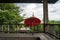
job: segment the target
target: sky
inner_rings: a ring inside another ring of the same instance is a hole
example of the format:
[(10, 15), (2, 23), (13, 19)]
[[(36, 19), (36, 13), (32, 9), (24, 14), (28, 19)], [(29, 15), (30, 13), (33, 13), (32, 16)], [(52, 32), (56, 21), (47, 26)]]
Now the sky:
[[(22, 12), (21, 10), (21, 15), (22, 17), (25, 13), (26, 15), (24, 17), (25, 19), (31, 17), (33, 14), (34, 12), (34, 16), (40, 19), (41, 20), (43, 20), (43, 4), (41, 3), (16, 3), (16, 5), (20, 7), (20, 9), (24, 10)], [(54, 4), (48, 4), (48, 14), (49, 20), (51, 20), (60, 21), (60, 0), (58, 1)]]

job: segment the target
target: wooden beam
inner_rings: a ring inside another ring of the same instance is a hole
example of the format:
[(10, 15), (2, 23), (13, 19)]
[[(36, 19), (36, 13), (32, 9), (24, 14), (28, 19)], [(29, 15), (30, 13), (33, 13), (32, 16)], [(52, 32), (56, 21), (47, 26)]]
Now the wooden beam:
[[(4, 0), (0, 0), (0, 4), (1, 2), (4, 3), (42, 3), (42, 0), (6, 0), (2, 1)], [(48, 0), (48, 3), (52, 3), (52, 4), (57, 2), (59, 0)]]
[(44, 32), (48, 32), (48, 25), (45, 25), (46, 24), (48, 24), (48, 0), (43, 0), (43, 14), (44, 18), (43, 19), (44, 21)]
[(48, 0), (43, 0), (43, 11), (44, 15), (43, 13), (44, 19), (44, 24), (47, 24), (48, 22)]

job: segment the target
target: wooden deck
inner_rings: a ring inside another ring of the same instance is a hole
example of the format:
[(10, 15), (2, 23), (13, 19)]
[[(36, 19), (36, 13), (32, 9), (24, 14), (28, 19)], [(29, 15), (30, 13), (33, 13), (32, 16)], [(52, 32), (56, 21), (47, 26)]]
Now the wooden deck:
[[(38, 37), (42, 40), (57, 40), (51, 37), (46, 34), (42, 33), (34, 33), (32, 36), (32, 33), (9, 33), (11, 34), (7, 33), (2, 33), (4, 34), (0, 33), (0, 40), (3, 38), (10, 38), (8, 37), (13, 38), (15, 37), (15, 40), (17, 37), (17, 39), (18, 40), (18, 38), (21, 38), (22, 36), (22, 39), (20, 39), (21, 40), (25, 37), (26, 38), (30, 37), (30, 39), (34, 37)], [(12, 38), (11, 40), (13, 40)], [(25, 40), (25, 39), (24, 38), (24, 40)]]

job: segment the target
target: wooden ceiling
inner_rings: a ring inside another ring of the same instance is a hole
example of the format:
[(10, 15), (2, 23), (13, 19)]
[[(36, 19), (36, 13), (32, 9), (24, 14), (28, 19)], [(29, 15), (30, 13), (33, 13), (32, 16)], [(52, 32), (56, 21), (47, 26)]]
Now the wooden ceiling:
[[(4, 2), (9, 3), (42, 3), (44, 1), (40, 0), (0, 0), (0, 4), (1, 2), (6, 3)], [(48, 0), (48, 3), (54, 3), (58, 1), (59, 0)]]

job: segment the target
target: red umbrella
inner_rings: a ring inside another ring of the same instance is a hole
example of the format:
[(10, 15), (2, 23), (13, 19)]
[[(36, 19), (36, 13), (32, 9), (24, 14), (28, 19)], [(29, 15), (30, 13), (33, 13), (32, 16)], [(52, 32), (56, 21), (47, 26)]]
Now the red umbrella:
[(25, 19), (24, 23), (28, 26), (36, 26), (40, 24), (41, 22), (41, 20), (35, 17), (31, 17), (26, 19)]

